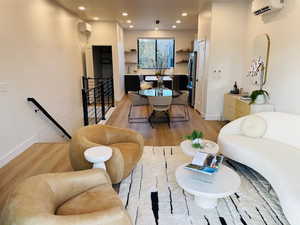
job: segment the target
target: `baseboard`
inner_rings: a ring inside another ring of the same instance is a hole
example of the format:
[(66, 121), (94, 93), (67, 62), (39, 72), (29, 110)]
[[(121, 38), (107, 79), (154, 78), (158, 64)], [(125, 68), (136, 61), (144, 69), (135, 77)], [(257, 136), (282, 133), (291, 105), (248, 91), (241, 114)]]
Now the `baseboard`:
[(196, 109), (194, 109), (201, 117), (201, 118), (205, 119), (205, 113), (200, 111)]
[(97, 124), (106, 124), (109, 119), (114, 111), (115, 111), (116, 107), (113, 107), (110, 109), (109, 110), (106, 114), (105, 116), (106, 120), (102, 120)]
[(205, 120), (209, 120), (220, 121), (221, 120), (221, 116), (218, 114), (204, 114), (204, 118)]
[(39, 138), (35, 135), (36, 136), (33, 136), (22, 143), (18, 145), (14, 148), (8, 153), (4, 156), (5, 157), (0, 158), (0, 168), (2, 168), (4, 166), (19, 155), (25, 151), (31, 146), (35, 143), (37, 143)]

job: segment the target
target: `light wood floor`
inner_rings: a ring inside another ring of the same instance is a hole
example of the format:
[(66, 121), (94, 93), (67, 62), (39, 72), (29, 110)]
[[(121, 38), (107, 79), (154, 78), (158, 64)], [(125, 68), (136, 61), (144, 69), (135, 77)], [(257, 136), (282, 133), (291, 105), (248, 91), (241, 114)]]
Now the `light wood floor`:
[[(26, 151), (13, 160), (4, 167), (0, 169), (0, 213), (9, 192), (13, 187), (14, 185), (28, 177), (35, 175), (52, 172), (59, 172), (72, 171), (72, 170), (68, 156), (68, 143), (41, 143), (35, 144)], [(145, 145), (164, 146), (170, 146), (179, 144), (181, 141), (183, 136), (191, 132), (195, 129), (203, 131), (206, 139), (216, 140), (219, 131), (224, 124), (216, 121), (204, 121), (199, 114), (192, 109), (189, 110), (191, 118), (189, 122), (185, 122), (171, 123), (171, 130), (167, 124), (156, 124), (154, 130), (148, 123), (128, 124), (127, 118), (130, 102), (126, 96), (120, 103), (108, 122), (109, 125), (134, 129), (142, 134), (145, 139)], [(134, 109), (135, 112), (139, 112), (146, 113), (146, 108)], [(177, 107), (173, 113), (179, 114), (181, 110)]]
[(40, 174), (52, 172), (60, 172), (71, 171), (71, 165), (68, 156), (68, 143), (39, 143), (33, 145), (26, 151), (13, 160), (4, 167), (0, 169), (0, 212), (1, 212), (6, 199), (8, 195), (10, 190), (14, 187), (14, 185), (28, 177)]
[[(216, 141), (219, 131), (224, 125), (224, 122), (214, 121), (206, 121), (202, 119), (200, 114), (191, 108), (189, 109), (190, 117), (190, 121), (186, 122), (177, 122), (171, 123), (171, 130), (167, 124), (155, 124), (153, 130), (149, 123), (139, 123), (129, 124), (127, 119), (130, 103), (129, 99), (126, 96), (118, 105), (117, 109), (110, 118), (107, 124), (120, 127), (129, 128), (137, 131), (143, 135), (145, 140), (145, 145), (164, 146), (169, 146), (178, 145), (182, 141), (182, 137), (196, 129), (196, 130), (203, 131), (205, 138), (211, 140)], [(133, 115), (136, 114), (135, 116), (145, 116), (146, 114), (146, 107), (133, 107)], [(182, 106), (178, 107), (173, 107), (172, 110), (175, 116), (183, 115)], [(137, 115), (137, 112), (142, 112), (142, 115), (140, 113)]]

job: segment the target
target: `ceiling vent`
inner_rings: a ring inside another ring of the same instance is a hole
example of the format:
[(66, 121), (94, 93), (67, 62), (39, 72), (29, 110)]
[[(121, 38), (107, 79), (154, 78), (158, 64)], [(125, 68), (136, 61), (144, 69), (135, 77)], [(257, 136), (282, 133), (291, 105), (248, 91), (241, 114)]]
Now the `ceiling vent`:
[(281, 9), (284, 7), (284, 0), (253, 0), (252, 5), (252, 12), (256, 15), (261, 15), (269, 13), (280, 10)]

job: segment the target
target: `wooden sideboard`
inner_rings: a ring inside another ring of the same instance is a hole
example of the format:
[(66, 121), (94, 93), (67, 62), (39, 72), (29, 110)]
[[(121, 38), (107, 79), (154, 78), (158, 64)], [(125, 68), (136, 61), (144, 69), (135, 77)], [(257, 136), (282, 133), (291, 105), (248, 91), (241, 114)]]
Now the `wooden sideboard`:
[(224, 105), (223, 116), (224, 120), (228, 120), (231, 121), (236, 119), (253, 113), (264, 112), (269, 112), (274, 111), (274, 106), (270, 104), (261, 104), (263, 105), (253, 104), (249, 105), (249, 101), (240, 99), (241, 95), (228, 94), (224, 94)]

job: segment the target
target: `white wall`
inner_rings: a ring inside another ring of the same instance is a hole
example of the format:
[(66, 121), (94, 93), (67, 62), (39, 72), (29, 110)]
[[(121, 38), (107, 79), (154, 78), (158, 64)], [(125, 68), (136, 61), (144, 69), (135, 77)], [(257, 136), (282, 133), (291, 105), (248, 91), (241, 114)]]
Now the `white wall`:
[(3, 0), (0, 4), (0, 25), (1, 29), (0, 34), (1, 38), (0, 47), (0, 118), (0, 139), (1, 143), (0, 154), (0, 166), (30, 145), (35, 142), (52, 141), (60, 141), (59, 132), (52, 126), (48, 120), (38, 114), (34, 113), (33, 106), (26, 101), (26, 97), (34, 97), (71, 133), (82, 124), (81, 85), (82, 66), (81, 55), (81, 45), (77, 27), (78, 19), (50, 1), (46, 0), (32, 0), (29, 5), (28, 1), (11, 0)]
[(122, 27), (118, 24), (117, 25), (117, 42), (118, 54), (118, 58), (119, 64), (118, 62), (119, 70), (119, 83), (120, 81), (119, 88), (119, 93), (118, 95), (123, 97), (125, 93), (125, 83), (124, 78), (125, 72), (125, 56), (124, 37), (124, 32)]
[[(284, 9), (269, 15), (255, 17), (249, 11), (248, 15), (249, 21), (248, 25), (249, 27), (246, 47), (247, 53), (247, 61), (245, 71), (247, 71), (250, 67), (252, 52), (253, 41), (257, 35), (268, 33), (271, 39), (271, 46), (268, 79), (265, 89), (269, 90), (271, 97), (271, 102), (274, 104), (277, 111), (296, 113), (300, 113), (300, 107), (299, 103), (300, 90), (299, 86), (300, 82), (300, 69), (299, 65), (300, 53), (300, 46), (299, 42), (300, 38), (299, 24), (300, 18), (300, 1), (296, 0), (288, 0)], [(243, 86), (249, 90), (253, 89), (245, 75), (243, 78)]]
[[(206, 92), (207, 96), (206, 101), (205, 118), (211, 120), (220, 120), (223, 113), (223, 102), (224, 94), (230, 91), (235, 81), (241, 84), (242, 74), (245, 74), (245, 59), (244, 48), (246, 37), (247, 27), (248, 1), (246, 0), (234, 1), (236, 0), (231, 0), (229, 1), (217, 1), (212, 3), (211, 10), (211, 21), (207, 21), (199, 24), (199, 32), (198, 36), (203, 36), (202, 32), (208, 37), (209, 45), (209, 59), (206, 63), (207, 69)], [(201, 22), (201, 18), (199, 17), (200, 22)], [(209, 11), (207, 13), (209, 16)], [(209, 30), (209, 25), (211, 26)]]
[(124, 51), (122, 54), (123, 42), (123, 29), (115, 22), (95, 22), (90, 24), (92, 24), (93, 30), (89, 38), (88, 43), (89, 47), (93, 45), (108, 45), (112, 46), (113, 64), (113, 69), (115, 97), (115, 101), (120, 101), (124, 95), (124, 80), (123, 76), (124, 70), (124, 65), (121, 64), (124, 62)]
[[(196, 106), (200, 104), (200, 112), (203, 117), (205, 117), (206, 112), (207, 98), (207, 86), (210, 58), (210, 52), (211, 36), (212, 14), (212, 4), (208, 2), (198, 16), (198, 32), (197, 34), (198, 40), (205, 41), (205, 46), (206, 44), (204, 56), (205, 55), (204, 63), (205, 61), (205, 67), (203, 68), (202, 69), (199, 65), (197, 69), (198, 82), (200, 90), (199, 91), (197, 90), (200, 96), (196, 95), (197, 98), (195, 100)], [(199, 56), (202, 54), (198, 54), (198, 59), (199, 60), (203, 60), (199, 58)], [(201, 101), (198, 104), (197, 101)], [(198, 75), (202, 74), (202, 76)]]
[(253, 51), (254, 39), (261, 34), (267, 33), (271, 39), (271, 46), (268, 79), (265, 89), (269, 90), (271, 97), (271, 103), (274, 104), (277, 111), (296, 113), (300, 113), (300, 107), (297, 101), (300, 94), (299, 84), (300, 80), (299, 76), (300, 70), (298, 59), (300, 56), (300, 33), (297, 29), (300, 19), (300, 2), (295, 0), (286, 1), (286, 5), (283, 10), (262, 16), (254, 16), (251, 12), (251, 1), (244, 0), (240, 1), (217, 1), (212, 3), (211, 14), (211, 21), (204, 20), (205, 14), (199, 15), (198, 34), (199, 39), (206, 37), (208, 41), (209, 55), (207, 63), (208, 67), (207, 74), (207, 88), (206, 109), (204, 114), (207, 119), (220, 119), (223, 112), (223, 95), (231, 89), (234, 81), (238, 81), (239, 86), (250, 92), (257, 87), (252, 86), (250, 81), (246, 76), (248, 70), (253, 56)]
[[(161, 30), (157, 31), (151, 30), (147, 31), (143, 30), (139, 31), (133, 31), (127, 30), (124, 32), (125, 50), (129, 51), (131, 49), (137, 49), (137, 39), (143, 37), (149, 37), (164, 38), (168, 37), (169, 38), (175, 38), (175, 40), (176, 50), (187, 49), (192, 49), (192, 41), (196, 39), (197, 30), (177, 30), (179, 31)], [(174, 72), (178, 74), (187, 74), (187, 64), (177, 64)], [(187, 56), (183, 56), (178, 54), (175, 61), (179, 61), (184, 58), (187, 58)], [(137, 61), (136, 57), (136, 53), (135, 55), (129, 56), (129, 61)], [(143, 73), (147, 74), (148, 73), (153, 73), (153, 71), (151, 70), (143, 70)], [(128, 68), (126, 68), (127, 72)]]

